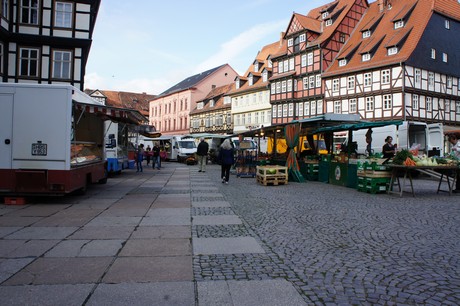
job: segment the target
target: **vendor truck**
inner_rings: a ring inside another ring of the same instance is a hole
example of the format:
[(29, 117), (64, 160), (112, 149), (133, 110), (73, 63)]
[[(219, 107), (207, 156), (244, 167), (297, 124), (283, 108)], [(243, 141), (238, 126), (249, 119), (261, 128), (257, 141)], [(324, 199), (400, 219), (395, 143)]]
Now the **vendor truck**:
[(106, 163), (104, 153), (104, 121), (124, 115), (123, 113), (100, 104), (73, 86), (67, 85), (0, 83), (0, 195), (61, 195), (79, 190), (85, 190), (89, 183), (105, 183), (107, 179)]

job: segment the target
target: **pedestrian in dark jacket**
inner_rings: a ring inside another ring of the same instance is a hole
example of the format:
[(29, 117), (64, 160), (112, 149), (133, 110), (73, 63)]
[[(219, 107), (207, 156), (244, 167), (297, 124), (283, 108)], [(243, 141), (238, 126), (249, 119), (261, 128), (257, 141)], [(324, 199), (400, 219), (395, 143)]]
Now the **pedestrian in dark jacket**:
[(135, 172), (143, 172), (142, 161), (143, 163), (144, 150), (144, 146), (143, 144), (139, 144), (136, 153), (136, 161), (137, 171)]
[(209, 145), (205, 140), (206, 139), (202, 138), (201, 137), (200, 142), (197, 148), (197, 154), (198, 158), (199, 170), (198, 172), (205, 172), (206, 168), (207, 157), (208, 153)]
[(225, 139), (220, 148), (218, 160), (221, 162), (221, 173), (222, 183), (228, 184), (229, 180), (231, 166), (235, 163), (234, 156), (234, 150), (232, 144), (231, 145), (230, 139)]

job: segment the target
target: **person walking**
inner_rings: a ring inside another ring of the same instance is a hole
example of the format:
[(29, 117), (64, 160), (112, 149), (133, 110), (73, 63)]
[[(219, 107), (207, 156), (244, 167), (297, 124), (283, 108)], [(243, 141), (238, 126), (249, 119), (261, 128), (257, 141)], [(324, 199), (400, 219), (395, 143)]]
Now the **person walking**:
[[(448, 140), (451, 144), (452, 145), (451, 150), (451, 155), (458, 159), (460, 159), (460, 142), (457, 135), (455, 134), (451, 134), (448, 136)], [(457, 169), (456, 178), (456, 189), (451, 192), (455, 193), (460, 193), (460, 170)]]
[(143, 172), (142, 161), (143, 163), (144, 148), (143, 150), (144, 145), (143, 144), (139, 144), (136, 153), (136, 161), (137, 171), (135, 172)]
[(197, 154), (198, 158), (199, 170), (198, 172), (205, 172), (206, 168), (207, 158), (209, 148), (209, 144), (208, 144), (203, 137), (202, 139), (201, 137), (200, 142), (197, 148)]
[(220, 161), (221, 165), (221, 173), (222, 183), (228, 184), (229, 180), (231, 166), (233, 165), (235, 161), (234, 156), (234, 150), (232, 145), (230, 141), (230, 139), (226, 138), (220, 147), (220, 149), (218, 159)]
[(161, 167), (160, 152), (160, 147), (157, 142), (152, 149), (153, 158), (152, 163), (152, 167), (154, 170), (155, 166), (159, 171)]

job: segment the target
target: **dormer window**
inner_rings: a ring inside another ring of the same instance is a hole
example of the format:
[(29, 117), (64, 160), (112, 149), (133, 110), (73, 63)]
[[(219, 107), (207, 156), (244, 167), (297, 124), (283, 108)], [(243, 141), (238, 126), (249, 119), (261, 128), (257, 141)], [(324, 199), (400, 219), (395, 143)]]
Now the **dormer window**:
[(252, 75), (250, 75), (248, 79), (248, 85), (251, 86), (253, 85), (253, 80), (254, 80)]
[(301, 42), (301, 43), (306, 41), (306, 34), (301, 34), (299, 37), (299, 42)]
[(254, 64), (254, 72), (258, 72), (259, 70), (259, 63), (257, 60)]
[(369, 30), (365, 30), (367, 31), (363, 31), (362, 34), (362, 38), (367, 38), (371, 36), (371, 31)]
[(322, 17), (322, 19), (325, 19), (329, 16), (329, 12), (325, 11), (327, 12), (323, 12)]
[(262, 80), (263, 82), (267, 82), (268, 80), (268, 71), (266, 70), (264, 70), (262, 74)]
[(399, 20), (395, 22), (394, 23), (394, 29), (396, 29), (404, 27), (404, 22), (403, 20)]
[(204, 103), (203, 102), (199, 102), (197, 105), (197, 109), (203, 109), (204, 105)]
[(271, 60), (269, 58), (267, 61), (267, 66), (270, 68), (274, 67), (273, 66), (273, 64)]
[(392, 47), (391, 47), (387, 49), (387, 53), (389, 56), (394, 55), (398, 53), (398, 47), (394, 46)]
[(364, 61), (368, 61), (372, 58), (371, 57), (370, 53), (364, 53), (366, 54), (362, 54), (362, 59), (363, 63)]
[(327, 19), (325, 25), (327, 26), (331, 26), (333, 22), (332, 23), (332, 19), (328, 19), (328, 21)]
[(445, 27), (446, 29), (450, 29), (450, 22), (447, 18), (445, 21)]
[(208, 102), (210, 103), (210, 107), (214, 107), (215, 103), (214, 99), (212, 99)]
[(231, 102), (231, 97), (227, 96), (225, 96), (224, 99), (224, 104), (230, 104)]
[(238, 78), (235, 82), (235, 86), (237, 90), (238, 89), (240, 88), (240, 81)]
[(342, 67), (346, 65), (347, 64), (347, 60), (345, 59), (340, 59), (339, 62), (339, 67)]

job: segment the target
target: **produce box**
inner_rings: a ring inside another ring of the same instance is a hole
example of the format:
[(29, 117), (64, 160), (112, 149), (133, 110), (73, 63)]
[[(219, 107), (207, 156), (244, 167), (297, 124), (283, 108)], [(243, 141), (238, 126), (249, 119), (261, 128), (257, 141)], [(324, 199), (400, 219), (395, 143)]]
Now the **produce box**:
[(257, 166), (256, 173), (257, 171), (256, 177), (258, 182), (266, 186), (269, 185), (274, 185), (287, 184), (288, 180), (288, 171), (287, 167), (274, 165), (268, 166)]

